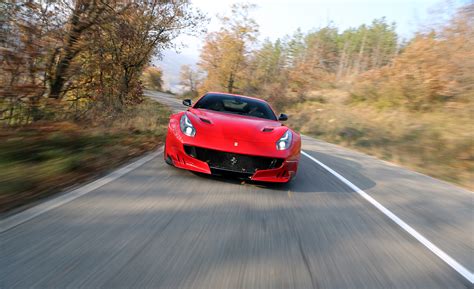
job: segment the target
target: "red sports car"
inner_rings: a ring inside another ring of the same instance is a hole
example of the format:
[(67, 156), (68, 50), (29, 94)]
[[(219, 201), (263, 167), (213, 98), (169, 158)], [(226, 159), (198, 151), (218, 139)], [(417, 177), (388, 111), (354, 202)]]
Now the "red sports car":
[(203, 96), (193, 105), (189, 99), (184, 100), (183, 104), (190, 107), (187, 111), (173, 114), (170, 118), (164, 153), (164, 158), (167, 163), (176, 167), (207, 174), (220, 175), (235, 175), (243, 179), (270, 182), (288, 182), (295, 176), (300, 158), (301, 139), (299, 134), (279, 122), (287, 120), (287, 116), (283, 113), (277, 118), (274, 112), (268, 103), (260, 99), (239, 95), (223, 93), (208, 93)]

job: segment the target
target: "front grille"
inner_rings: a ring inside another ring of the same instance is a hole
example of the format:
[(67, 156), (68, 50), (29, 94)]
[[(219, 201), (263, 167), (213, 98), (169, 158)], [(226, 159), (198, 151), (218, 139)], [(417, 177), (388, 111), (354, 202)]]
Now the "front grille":
[(252, 174), (259, 170), (271, 169), (280, 167), (283, 163), (283, 159), (247, 155), (225, 152), (197, 147), (184, 145), (184, 149), (187, 154), (199, 160), (206, 162), (211, 169), (223, 170), (241, 173), (247, 173)]

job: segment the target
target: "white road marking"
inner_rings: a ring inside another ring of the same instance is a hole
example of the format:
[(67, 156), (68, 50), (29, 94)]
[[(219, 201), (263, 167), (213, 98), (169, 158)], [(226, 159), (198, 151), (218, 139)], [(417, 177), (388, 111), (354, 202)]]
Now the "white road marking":
[[(65, 204), (117, 179), (135, 169), (150, 161), (155, 158), (163, 152), (163, 147), (159, 150), (149, 154), (126, 166), (114, 171), (106, 176), (86, 185), (76, 189), (61, 196), (40, 204), (0, 221), (0, 234), (12, 228), (30, 220), (46, 212)], [(365, 192), (338, 173), (320, 161), (303, 151), (301, 153), (319, 165), (332, 174), (356, 192), (362, 197), (374, 206), (431, 251), (455, 270), (474, 285), (474, 274), (467, 269), (439, 248), (381, 204)]]
[(402, 220), (389, 210), (365, 192), (338, 173), (323, 163), (318, 160), (307, 153), (301, 150), (301, 153), (319, 165), (332, 174), (356, 192), (362, 197), (378, 209), (385, 215), (416, 239), (460, 274), (470, 282), (474, 285), (474, 274), (467, 269), (431, 242), (409, 225)]
[(12, 228), (30, 220), (46, 212), (58, 207), (82, 196), (94, 190), (115, 180), (155, 158), (163, 152), (163, 146), (155, 152), (146, 155), (143, 157), (97, 180), (66, 193), (65, 194), (25, 210), (0, 221), (0, 234)]

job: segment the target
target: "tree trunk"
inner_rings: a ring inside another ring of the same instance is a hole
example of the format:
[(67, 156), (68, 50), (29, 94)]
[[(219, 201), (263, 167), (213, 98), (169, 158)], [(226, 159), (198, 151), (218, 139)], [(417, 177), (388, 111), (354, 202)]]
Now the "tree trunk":
[(119, 110), (121, 111), (123, 107), (125, 104), (125, 100), (129, 92), (131, 78), (129, 74), (130, 73), (130, 69), (128, 67), (124, 66), (123, 69), (122, 84), (120, 89), (119, 96), (120, 105)]
[(336, 76), (336, 80), (339, 81), (342, 76), (343, 72), (344, 69), (346, 65), (347, 51), (348, 46), (349, 42), (347, 40), (344, 44), (344, 46), (339, 62), (338, 70)]
[(234, 81), (234, 75), (232, 72), (229, 77), (227, 88), (228, 89), (228, 93), (232, 93), (233, 91), (234, 83), (235, 79)]
[(77, 54), (79, 52), (75, 46), (82, 33), (83, 29), (79, 27), (79, 17), (76, 13), (72, 16), (71, 23), (72, 28), (69, 33), (64, 50), (64, 55), (60, 58), (56, 67), (55, 72), (50, 82), (50, 87), (49, 98), (59, 99), (64, 85), (66, 81), (66, 76), (71, 64), (72, 60)]
[(355, 70), (355, 74), (357, 74), (361, 72), (361, 68), (362, 60), (364, 52), (366, 41), (367, 36), (367, 32), (364, 32), (364, 34), (361, 46), (359, 52), (357, 61)]
[(373, 56), (372, 57), (372, 68), (377, 68), (379, 67), (381, 52), (381, 45), (382, 39), (381, 41), (381, 36), (379, 36), (377, 41), (377, 45)]
[(56, 67), (56, 71), (54, 76), (51, 80), (50, 85), (50, 89), (49, 98), (59, 99), (61, 97), (61, 93), (65, 82), (65, 74), (68, 70), (70, 66), (72, 58), (73, 57), (62, 58), (61, 60)]

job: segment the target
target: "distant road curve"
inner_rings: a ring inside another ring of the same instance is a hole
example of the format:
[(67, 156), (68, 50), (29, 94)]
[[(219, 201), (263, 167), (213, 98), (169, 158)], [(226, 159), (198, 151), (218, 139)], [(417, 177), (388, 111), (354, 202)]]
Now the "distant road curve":
[[(473, 254), (473, 193), (459, 187), (413, 172), (366, 155), (308, 137), (303, 137), (303, 155), (297, 178), (288, 185), (242, 184), (238, 181), (202, 176), (168, 166), (163, 162), (161, 150), (151, 154), (92, 184), (0, 221), (0, 288), (300, 288), (472, 288)], [(185, 108), (172, 95), (147, 91), (149, 96), (169, 106), (176, 111)]]

